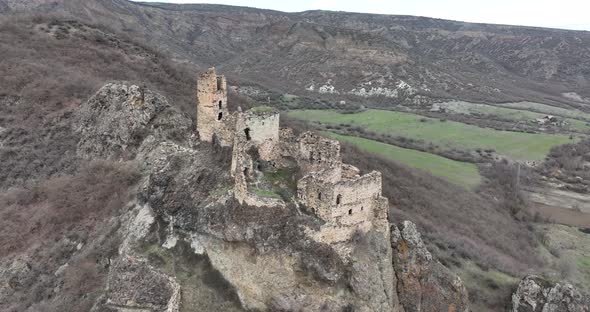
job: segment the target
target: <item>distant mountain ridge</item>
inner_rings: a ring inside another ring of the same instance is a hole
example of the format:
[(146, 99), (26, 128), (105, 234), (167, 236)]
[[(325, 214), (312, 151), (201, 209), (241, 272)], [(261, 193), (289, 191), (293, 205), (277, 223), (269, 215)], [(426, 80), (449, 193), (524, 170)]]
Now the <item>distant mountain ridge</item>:
[[(530, 100), (585, 108), (590, 97), (590, 32), (467, 23), (420, 17), (321, 11), (293, 13), (222, 5), (139, 3), (122, 0), (94, 0), (84, 1), (42, 0), (26, 1), (0, 0), (0, 12), (11, 14), (19, 11), (64, 14), (84, 21), (108, 25), (169, 52), (178, 59), (192, 62), (202, 67), (214, 65), (231, 78), (294, 94), (313, 92), (319, 96), (373, 98), (380, 98), (383, 103), (420, 103), (450, 98), (482, 102), (500, 102)], [(572, 92), (579, 96), (563, 96)]]

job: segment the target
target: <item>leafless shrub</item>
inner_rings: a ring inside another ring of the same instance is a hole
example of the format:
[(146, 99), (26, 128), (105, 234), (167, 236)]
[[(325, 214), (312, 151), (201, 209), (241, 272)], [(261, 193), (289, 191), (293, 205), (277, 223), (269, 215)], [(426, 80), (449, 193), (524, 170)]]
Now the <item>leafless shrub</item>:
[(137, 170), (132, 164), (124, 163), (119, 164), (102, 161), (96, 161), (82, 167), (77, 175), (66, 175), (53, 178), (44, 182), (21, 189), (14, 189), (0, 195), (0, 206), (5, 207), (0, 213), (4, 221), (3, 226), (0, 230), (0, 254), (7, 255), (16, 252), (29, 245), (33, 240), (41, 238), (45, 239), (58, 236), (65, 230), (77, 224), (92, 223), (94, 218), (110, 214), (121, 206), (128, 200), (127, 196), (128, 188), (137, 181), (139, 176)]
[[(9, 302), (16, 311), (24, 311), (28, 309), (36, 311), (61, 311), (65, 310), (86, 311), (91, 308), (104, 284), (108, 259), (115, 254), (119, 243), (115, 234), (117, 224), (106, 226), (130, 198), (130, 193), (139, 176), (138, 171), (132, 163), (114, 163), (103, 161), (97, 161), (83, 165), (74, 175), (63, 175), (19, 189), (14, 189), (0, 194), (0, 217), (3, 221), (0, 231), (0, 252), (4, 261), (21, 254), (27, 254), (30, 272), (18, 280), (22, 287), (12, 288)], [(62, 274), (55, 274), (58, 268), (68, 262)], [(82, 250), (78, 250), (78, 243), (88, 244)], [(0, 310), (4, 310), (6, 302), (0, 302)], [(61, 289), (58, 294), (53, 291), (57, 288)]]
[(520, 166), (517, 164), (511, 164), (505, 161), (493, 163), (491, 166), (485, 167), (481, 170), (482, 174), (487, 178), (487, 183), (484, 187), (498, 196), (502, 199), (502, 206), (514, 216), (521, 217), (526, 217), (532, 219), (528, 214), (526, 200), (521, 190), (521, 185), (527, 183), (530, 179), (530, 170), (524, 166)]
[(577, 268), (574, 260), (568, 257), (564, 257), (560, 259), (560, 260), (557, 264), (557, 269), (562, 279), (570, 279), (575, 276), (576, 272), (577, 272)]

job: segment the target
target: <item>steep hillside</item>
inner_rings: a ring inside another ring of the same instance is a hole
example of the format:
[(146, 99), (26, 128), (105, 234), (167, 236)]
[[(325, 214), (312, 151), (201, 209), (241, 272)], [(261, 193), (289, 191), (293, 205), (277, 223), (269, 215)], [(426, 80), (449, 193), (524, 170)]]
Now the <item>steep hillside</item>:
[[(585, 101), (566, 91), (587, 96), (589, 34), (580, 32), (468, 24), (423, 18), (324, 12), (284, 13), (264, 10), (206, 5), (147, 5), (118, 0), (65, 1), (61, 0), (12, 1), (0, 0), (0, 72), (0, 192), (1, 218), (6, 221), (0, 246), (5, 256), (0, 273), (11, 278), (6, 284), (17, 294), (4, 306), (17, 311), (26, 308), (51, 311), (73, 306), (85, 311), (102, 292), (111, 260), (121, 243), (118, 218), (127, 211), (126, 200), (135, 198), (139, 173), (133, 163), (89, 162), (78, 156), (79, 133), (73, 131), (74, 115), (79, 113), (79, 106), (107, 82), (121, 80), (151, 87), (167, 97), (171, 105), (193, 115), (194, 109), (194, 78), (197, 68), (213, 65), (230, 77), (230, 84), (336, 100), (348, 99), (387, 106), (396, 101), (419, 103), (443, 97), (496, 102), (520, 99), (541, 99), (552, 104), (587, 110)], [(505, 305), (518, 275), (527, 269), (539, 269), (544, 265), (535, 252), (538, 240), (532, 228), (514, 218), (503, 206), (502, 199), (467, 191), (441, 180), (346, 146), (344, 152), (345, 160), (367, 170), (376, 169), (384, 172), (384, 194), (391, 199), (393, 222), (411, 219), (425, 235), (425, 246), (447, 267), (467, 277), (466, 284), (478, 309), (496, 310)], [(220, 185), (228, 160), (224, 151), (202, 148), (194, 150), (208, 166), (204, 180), (192, 175), (191, 166), (203, 166), (180, 151), (161, 150), (165, 157), (178, 152), (166, 168), (168, 175), (154, 182), (158, 197), (144, 190), (143, 200), (155, 200), (164, 208), (189, 214), (175, 220), (189, 224), (245, 215), (212, 215), (206, 220), (191, 214), (184, 201), (194, 203)], [(160, 232), (152, 232), (144, 251), (152, 265), (180, 274), (183, 283), (205, 285), (206, 295), (194, 289), (194, 300), (217, 301), (213, 308), (240, 306), (233, 288), (227, 285), (207, 260), (182, 244), (169, 252), (160, 248), (167, 223), (157, 219)], [(279, 224), (264, 211), (237, 210), (233, 213), (246, 213), (247, 220), (259, 219), (269, 226)], [(93, 148), (101, 149), (100, 141), (112, 142), (120, 138), (120, 132), (97, 131)], [(147, 135), (142, 131), (128, 133), (133, 151)], [(190, 119), (183, 116), (181, 136), (191, 136)], [(282, 221), (297, 218), (292, 215), (276, 215)], [(291, 303), (279, 300), (273, 303), (280, 308)], [(243, 99), (231, 94), (230, 105)], [(123, 160), (133, 159), (130, 155), (113, 154)], [(19, 239), (19, 228), (31, 234)], [(64, 290), (63, 296), (54, 296), (53, 289)], [(54, 241), (50, 244), (38, 244), (45, 238)], [(119, 261), (117, 268), (133, 265)], [(197, 181), (183, 180), (185, 173)], [(155, 275), (164, 288), (171, 287)], [(90, 278), (97, 283), (84, 284)]]
[(0, 9), (5, 12), (25, 11), (64, 14), (111, 26), (148, 41), (182, 59), (209, 66), (214, 65), (232, 77), (284, 92), (302, 94), (311, 91), (341, 99), (359, 96), (381, 98), (372, 100), (388, 105), (393, 102), (422, 103), (432, 99), (449, 98), (475, 101), (500, 102), (522, 100), (535, 100), (569, 106), (584, 107), (587, 103), (590, 68), (590, 36), (589, 32), (463, 23), (429, 18), (316, 11), (293, 13), (212, 5), (187, 5), (132, 3), (124, 0), (58, 1), (31, 1), (25, 5), (18, 1), (1, 0)]

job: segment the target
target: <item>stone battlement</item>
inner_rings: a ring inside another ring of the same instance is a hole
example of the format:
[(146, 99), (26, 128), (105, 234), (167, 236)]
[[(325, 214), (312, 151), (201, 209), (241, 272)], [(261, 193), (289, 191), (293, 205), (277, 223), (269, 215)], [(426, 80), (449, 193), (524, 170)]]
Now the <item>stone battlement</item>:
[(342, 162), (339, 142), (319, 135), (313, 132), (306, 132), (296, 136), (291, 129), (280, 129), (279, 113), (268, 107), (258, 107), (245, 112), (239, 111), (230, 114), (227, 108), (227, 89), (225, 77), (217, 75), (213, 68), (199, 76), (197, 90), (197, 130), (202, 141), (211, 142), (215, 141), (224, 146), (232, 146), (231, 174), (234, 178), (234, 195), (241, 202), (256, 206), (285, 205), (286, 198), (271, 196), (278, 182), (269, 180), (269, 176), (280, 176), (280, 173), (297, 171), (303, 177), (297, 181), (292, 200), (307, 213), (326, 222), (326, 231), (320, 231), (317, 237), (321, 240), (332, 243), (346, 240), (356, 231), (367, 231), (371, 226), (373, 220), (387, 221), (388, 200), (381, 195), (382, 187), (381, 173), (375, 171), (361, 176), (360, 169)]

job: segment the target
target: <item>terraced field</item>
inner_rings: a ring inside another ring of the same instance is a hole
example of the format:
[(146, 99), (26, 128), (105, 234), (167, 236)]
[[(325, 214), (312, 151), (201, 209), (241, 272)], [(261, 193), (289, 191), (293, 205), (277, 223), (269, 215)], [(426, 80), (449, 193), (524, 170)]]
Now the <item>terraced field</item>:
[(324, 132), (326, 135), (338, 140), (351, 143), (362, 149), (382, 156), (388, 159), (400, 162), (409, 166), (426, 171), (435, 176), (441, 177), (451, 182), (466, 188), (473, 188), (481, 182), (481, 178), (476, 165), (468, 163), (456, 161), (428, 153), (399, 147), (367, 139), (350, 136), (346, 136), (328, 132)]
[(557, 107), (539, 103), (531, 102), (517, 102), (513, 103), (509, 103), (499, 104), (499, 106), (510, 108), (519, 109), (527, 111), (536, 112), (572, 118), (586, 120), (590, 120), (590, 114), (581, 111), (573, 108), (565, 108)]
[(574, 131), (585, 132), (590, 132), (590, 114), (573, 109), (569, 110), (564, 108), (556, 107), (538, 103), (528, 102), (507, 103), (498, 105), (492, 105), (466, 102), (462, 101), (451, 101), (439, 104), (440, 107), (451, 113), (468, 114), (479, 114), (495, 116), (504, 119), (516, 121), (530, 122), (536, 119), (542, 118), (548, 115), (554, 115), (559, 117), (567, 123), (567, 128)]
[(462, 150), (491, 149), (502, 155), (515, 160), (542, 160), (552, 147), (571, 142), (567, 135), (537, 134), (494, 130), (490, 128), (484, 128), (452, 121), (442, 121), (437, 119), (427, 118), (416, 114), (400, 112), (376, 110), (368, 110), (363, 112), (351, 114), (344, 114), (331, 110), (297, 110), (289, 112), (290, 117), (332, 125), (345, 124), (359, 126), (367, 130), (379, 133), (390, 134), (432, 143), (446, 148)]

